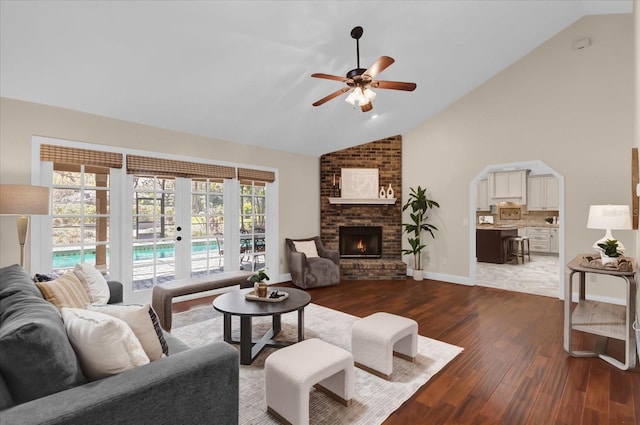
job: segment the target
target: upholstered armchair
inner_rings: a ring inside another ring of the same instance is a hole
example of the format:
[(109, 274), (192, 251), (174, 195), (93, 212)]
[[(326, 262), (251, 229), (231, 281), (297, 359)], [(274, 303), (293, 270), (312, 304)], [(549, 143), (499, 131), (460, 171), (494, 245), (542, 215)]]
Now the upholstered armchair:
[(339, 265), (340, 259), (339, 251), (330, 249), (324, 248), (319, 236), (305, 239), (286, 239), (286, 245), (289, 267), (293, 283), (300, 288), (308, 288), (326, 286), (337, 284), (340, 282), (340, 269)]

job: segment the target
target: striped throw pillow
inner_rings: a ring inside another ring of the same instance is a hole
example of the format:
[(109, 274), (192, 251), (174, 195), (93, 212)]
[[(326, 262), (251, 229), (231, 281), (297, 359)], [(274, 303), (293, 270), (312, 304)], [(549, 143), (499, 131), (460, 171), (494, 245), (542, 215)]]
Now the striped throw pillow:
[(50, 302), (60, 309), (65, 307), (72, 308), (84, 308), (91, 302), (87, 293), (79, 279), (71, 270), (54, 280), (46, 282), (35, 282), (46, 300)]

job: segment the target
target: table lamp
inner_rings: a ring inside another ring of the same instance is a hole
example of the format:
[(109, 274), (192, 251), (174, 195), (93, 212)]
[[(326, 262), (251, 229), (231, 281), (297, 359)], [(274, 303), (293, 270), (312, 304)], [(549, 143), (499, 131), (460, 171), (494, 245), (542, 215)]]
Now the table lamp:
[[(631, 222), (630, 209), (628, 205), (590, 205), (587, 228), (592, 229), (605, 229), (605, 236), (594, 243), (593, 248), (598, 251), (600, 249), (597, 244), (603, 243), (607, 240), (612, 240), (616, 239), (612, 235), (611, 230), (627, 230), (632, 229)], [(623, 252), (625, 248), (618, 240), (618, 251)]]
[(0, 184), (0, 215), (18, 215), (16, 222), (17, 226), (18, 238), (20, 246), (20, 265), (24, 267), (24, 248), (29, 222), (29, 215), (48, 215), (50, 210), (50, 191), (49, 187), (25, 185), (14, 185)]

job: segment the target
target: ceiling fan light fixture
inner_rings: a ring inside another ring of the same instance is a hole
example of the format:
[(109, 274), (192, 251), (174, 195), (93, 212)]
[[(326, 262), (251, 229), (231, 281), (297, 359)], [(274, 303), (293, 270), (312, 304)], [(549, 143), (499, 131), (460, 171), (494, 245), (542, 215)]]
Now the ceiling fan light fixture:
[(345, 101), (353, 106), (360, 106), (370, 104), (377, 94), (371, 90), (367, 88), (363, 89), (360, 87), (355, 87), (349, 94), (345, 100)]
[(362, 91), (360, 87), (354, 87), (356, 88), (352, 89), (348, 96), (345, 98), (345, 102), (346, 102), (353, 106), (356, 106), (356, 102), (359, 105), (361, 100), (364, 100), (364, 97)]
[(376, 97), (376, 93), (371, 90), (372, 89), (366, 88), (365, 88), (363, 92), (363, 95), (366, 101), (366, 102), (363, 103), (369, 103)]
[(346, 78), (340, 76), (322, 73), (314, 73), (310, 77), (338, 81), (346, 83), (346, 87), (336, 91), (313, 103), (312, 106), (319, 106), (349, 91), (345, 101), (354, 107), (360, 107), (363, 112), (369, 111), (373, 108), (372, 101), (376, 95), (369, 87), (384, 89), (408, 91), (412, 91), (416, 89), (416, 84), (408, 82), (388, 81), (379, 81), (374, 79), (377, 75), (386, 69), (395, 62), (393, 58), (386, 56), (382, 56), (366, 69), (360, 67), (359, 40), (363, 33), (362, 27), (355, 27), (351, 33), (351, 37), (356, 39), (356, 58), (357, 67), (351, 70), (346, 74)]

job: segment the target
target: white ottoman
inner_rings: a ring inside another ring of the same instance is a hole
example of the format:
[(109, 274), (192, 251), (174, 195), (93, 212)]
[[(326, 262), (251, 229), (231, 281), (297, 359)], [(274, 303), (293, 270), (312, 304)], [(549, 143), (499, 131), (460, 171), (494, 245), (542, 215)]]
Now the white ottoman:
[(269, 355), (265, 361), (265, 394), (268, 411), (281, 420), (296, 425), (302, 425), (309, 424), (309, 393), (312, 385), (319, 389), (346, 406), (350, 406), (353, 395), (354, 379), (354, 367), (353, 356), (348, 351), (315, 338), (302, 341), (290, 346), (281, 349)]
[(379, 312), (358, 320), (352, 325), (352, 349), (355, 365), (369, 372), (389, 380), (393, 371), (393, 354), (412, 362), (417, 354), (417, 343), (418, 325), (415, 320), (383, 312)]

